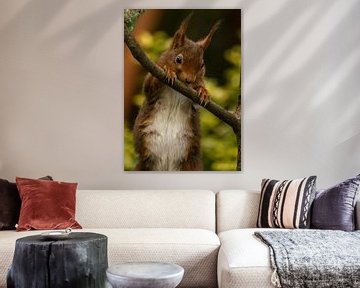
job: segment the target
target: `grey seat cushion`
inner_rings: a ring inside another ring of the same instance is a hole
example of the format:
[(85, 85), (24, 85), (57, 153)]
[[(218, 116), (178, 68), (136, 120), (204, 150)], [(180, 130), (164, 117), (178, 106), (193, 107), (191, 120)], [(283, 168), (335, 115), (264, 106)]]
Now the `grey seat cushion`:
[(252, 288), (259, 288), (257, 287), (267, 288), (274, 287), (271, 283), (271, 278), (272, 270), (270, 264), (270, 255), (268, 246), (254, 236), (254, 231), (270, 230), (274, 229), (258, 228), (250, 228), (248, 229), (237, 229), (225, 231), (220, 233), (219, 236), (221, 243), (218, 260), (218, 284), (219, 288), (239, 288), (243, 287)]

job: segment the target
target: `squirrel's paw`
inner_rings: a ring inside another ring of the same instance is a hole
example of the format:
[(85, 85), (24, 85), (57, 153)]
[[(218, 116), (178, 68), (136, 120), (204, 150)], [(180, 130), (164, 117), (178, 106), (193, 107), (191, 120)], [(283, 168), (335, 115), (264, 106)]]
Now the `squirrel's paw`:
[(197, 86), (199, 87), (195, 87), (197, 88), (195, 89), (197, 93), (200, 98), (200, 105), (204, 105), (204, 106), (210, 101), (210, 97), (206, 88), (202, 86)]
[(166, 74), (166, 78), (168, 82), (172, 85), (174, 82), (176, 78), (176, 73), (165, 65), (162, 68)]

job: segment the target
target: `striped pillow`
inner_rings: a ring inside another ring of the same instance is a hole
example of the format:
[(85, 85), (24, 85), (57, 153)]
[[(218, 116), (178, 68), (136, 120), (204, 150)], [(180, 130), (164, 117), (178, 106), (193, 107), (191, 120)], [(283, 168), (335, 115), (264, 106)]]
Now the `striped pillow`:
[(312, 176), (301, 179), (289, 180), (282, 181), (267, 179), (263, 179), (261, 186), (261, 195), (257, 223), (257, 227), (270, 228), (308, 228), (310, 223), (309, 215), (310, 207), (315, 195), (316, 176)]

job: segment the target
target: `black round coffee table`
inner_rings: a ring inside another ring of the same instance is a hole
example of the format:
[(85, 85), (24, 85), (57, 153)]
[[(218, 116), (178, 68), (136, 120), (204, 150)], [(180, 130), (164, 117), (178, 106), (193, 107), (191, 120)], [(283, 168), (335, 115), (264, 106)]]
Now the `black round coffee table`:
[(104, 287), (106, 282), (106, 270), (108, 266), (107, 251), (107, 237), (101, 234), (84, 232), (72, 232), (65, 238), (59, 240), (46, 238), (40, 234), (16, 239), (14, 258), (8, 274), (7, 281), (8, 288), (17, 287), (57, 288), (74, 287), (79, 288)]

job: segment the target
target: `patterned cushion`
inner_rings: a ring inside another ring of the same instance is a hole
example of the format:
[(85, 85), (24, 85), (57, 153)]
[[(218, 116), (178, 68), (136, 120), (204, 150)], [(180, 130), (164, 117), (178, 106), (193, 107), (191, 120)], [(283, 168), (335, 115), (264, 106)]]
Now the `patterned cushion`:
[(267, 179), (263, 179), (261, 187), (261, 195), (257, 223), (257, 227), (270, 228), (308, 228), (310, 223), (309, 218), (310, 207), (315, 195), (316, 176), (311, 176), (309, 177), (292, 180), (283, 180), (283, 181)]

